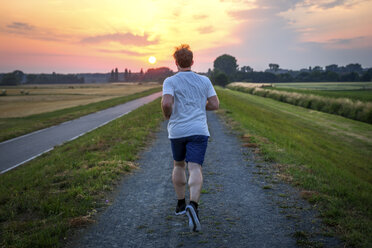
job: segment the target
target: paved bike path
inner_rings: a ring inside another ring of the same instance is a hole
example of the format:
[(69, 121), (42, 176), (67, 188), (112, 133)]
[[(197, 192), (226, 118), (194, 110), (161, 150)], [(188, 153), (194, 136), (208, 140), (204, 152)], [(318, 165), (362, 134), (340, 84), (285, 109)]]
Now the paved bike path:
[(161, 91), (148, 96), (144, 97), (122, 104), (103, 110), (81, 117), (77, 119), (65, 122), (58, 125), (40, 130), (0, 143), (0, 174), (4, 173), (37, 157), (46, 152), (52, 150), (54, 146), (60, 145), (65, 142), (70, 141), (79, 137), (86, 133), (106, 124), (111, 121), (120, 117), (145, 104), (154, 100), (161, 96)]
[[(81, 231), (68, 243), (67, 247), (205, 247), (297, 247), (296, 233), (316, 233), (321, 231), (319, 221), (316, 217), (316, 212), (305, 202), (298, 198), (298, 193), (289, 186), (278, 182), (269, 190), (263, 188), (265, 179), (254, 173), (258, 168), (262, 168), (263, 164), (258, 165), (252, 151), (247, 148), (242, 148), (242, 144), (222, 123), (214, 113), (208, 113), (208, 119), (211, 136), (207, 151), (205, 163), (203, 166), (204, 182), (200, 205), (200, 215), (202, 227), (202, 233), (193, 233), (188, 231), (187, 216), (174, 216), (176, 199), (171, 180), (172, 162), (170, 143), (167, 137), (165, 121), (153, 144), (143, 153), (139, 161), (139, 169), (132, 174), (125, 177), (119, 187), (114, 202), (103, 212), (97, 218), (96, 223)], [(320, 236), (315, 239), (322, 242), (325, 247), (339, 247), (340, 243), (334, 239)], [(281, 198), (289, 208), (283, 208), (278, 205), (277, 198)], [(277, 195), (286, 191), (288, 197), (284, 198)]]

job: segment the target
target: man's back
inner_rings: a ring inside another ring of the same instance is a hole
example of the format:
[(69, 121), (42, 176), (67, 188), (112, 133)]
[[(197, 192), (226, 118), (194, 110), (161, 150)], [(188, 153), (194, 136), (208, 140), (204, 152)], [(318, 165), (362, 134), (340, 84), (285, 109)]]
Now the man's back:
[(168, 126), (169, 134), (169, 138), (177, 138), (195, 135), (202, 135), (209, 136), (206, 118), (206, 103), (208, 98), (216, 94), (210, 81), (207, 77), (199, 75), (191, 71), (182, 71), (166, 79), (163, 86), (163, 94), (171, 94), (174, 98), (174, 104), (172, 114), (170, 118)]

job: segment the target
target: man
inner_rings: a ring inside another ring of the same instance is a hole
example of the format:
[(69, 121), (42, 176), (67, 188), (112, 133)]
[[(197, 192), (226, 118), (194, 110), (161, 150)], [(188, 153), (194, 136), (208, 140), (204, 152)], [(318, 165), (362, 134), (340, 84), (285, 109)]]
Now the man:
[[(161, 104), (164, 117), (169, 120), (168, 127), (168, 132), (172, 150), (174, 162), (172, 180), (178, 200), (175, 214), (180, 215), (186, 213), (189, 219), (189, 226), (192, 231), (200, 231), (201, 227), (198, 212), (198, 206), (203, 180), (202, 171), (202, 167), (209, 137), (210, 136), (207, 125), (206, 110), (217, 110), (219, 107), (219, 101), (215, 91), (210, 81), (207, 77), (197, 74), (191, 71), (191, 67), (193, 64), (193, 54), (188, 44), (177, 47), (173, 55), (176, 65), (178, 69), (178, 73), (165, 79), (163, 86), (163, 95)], [(186, 177), (185, 168), (185, 161), (188, 165), (189, 177), (188, 183), (190, 194), (190, 203), (186, 207), (185, 196)]]

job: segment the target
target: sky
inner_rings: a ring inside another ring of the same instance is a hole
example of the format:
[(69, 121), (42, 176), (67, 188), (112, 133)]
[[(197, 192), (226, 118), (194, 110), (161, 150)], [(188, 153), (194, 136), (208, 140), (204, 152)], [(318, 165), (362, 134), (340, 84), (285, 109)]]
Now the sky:
[[(122, 72), (126, 67), (134, 72), (144, 69), (166, 66), (176, 70), (172, 56), (175, 47), (181, 44), (189, 44), (194, 53), (194, 71), (204, 72), (213, 67), (213, 61), (222, 54), (228, 54), (235, 57), (239, 66), (251, 66), (255, 71), (267, 70), (269, 63), (278, 63), (281, 68), (294, 70), (318, 65), (323, 67), (330, 64), (346, 65), (350, 63), (360, 63), (364, 67), (372, 67), (372, 0), (189, 0), (185, 1), (171, 0), (32, 0), (0, 0), (0, 72), (9, 72), (17, 69), (29, 73), (70, 73), (107, 72), (116, 67)], [(149, 56), (156, 56), (157, 62), (152, 66), (148, 61)]]

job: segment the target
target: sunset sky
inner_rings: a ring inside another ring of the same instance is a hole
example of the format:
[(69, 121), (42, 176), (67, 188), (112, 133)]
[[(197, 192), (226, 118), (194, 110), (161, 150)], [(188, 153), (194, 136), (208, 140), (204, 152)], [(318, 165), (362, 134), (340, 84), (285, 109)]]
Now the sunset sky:
[[(364, 67), (372, 67), (372, 0), (189, 0), (185, 1), (167, 0), (20, 0), (9, 1), (0, 0), (0, 72), (8, 72), (18, 69), (27, 73), (40, 72), (50, 73), (107, 72), (117, 66), (121, 72), (126, 68), (136, 71), (153, 67), (167, 66), (176, 71), (172, 57), (174, 47), (183, 43), (189, 44), (194, 52), (194, 70), (204, 72), (213, 67), (213, 60), (220, 55), (227, 53), (236, 57), (240, 66), (248, 65), (257, 70), (267, 69), (269, 63), (278, 63), (281, 68), (296, 69), (318, 65), (323, 66), (335, 63), (341, 65), (359, 62)], [(148, 60), (150, 56), (155, 56), (158, 61), (152, 66)]]

